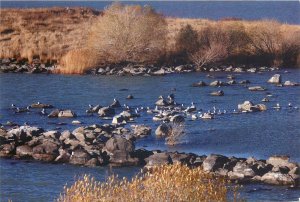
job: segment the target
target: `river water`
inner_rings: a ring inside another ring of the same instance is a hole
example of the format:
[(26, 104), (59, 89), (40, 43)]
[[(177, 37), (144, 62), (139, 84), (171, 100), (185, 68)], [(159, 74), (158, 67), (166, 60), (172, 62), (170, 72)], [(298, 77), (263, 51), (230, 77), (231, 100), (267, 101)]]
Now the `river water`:
[[(235, 17), (249, 20), (268, 19), (274, 19), (283, 23), (296, 24), (300, 24), (300, 5), (299, 1), (121, 1), (125, 4), (131, 4), (150, 5), (160, 12), (167, 16), (176, 17), (199, 18), (205, 18), (218, 20), (219, 19), (229, 17)], [(111, 1), (55, 1), (51, 0), (49, 1), (1, 1), (0, 4), (2, 8), (29, 8), (42, 7), (65, 6), (63, 7), (81, 6), (92, 7), (98, 9), (102, 9), (111, 4)]]
[[(227, 113), (216, 117), (216, 119), (207, 121), (186, 121), (186, 135), (180, 144), (174, 147), (167, 147), (163, 140), (155, 138), (154, 134), (136, 142), (136, 146), (148, 149), (176, 150), (182, 152), (193, 152), (199, 154), (220, 153), (228, 156), (266, 158), (271, 155), (278, 154), (290, 155), (292, 160), (300, 163), (300, 110), (287, 107), (289, 102), (295, 107), (300, 107), (300, 87), (276, 87), (265, 82), (273, 73), (255, 74), (244, 73), (236, 75), (238, 81), (245, 79), (251, 80), (251, 85), (262, 85), (269, 90), (261, 92), (249, 92), (245, 86), (237, 85), (218, 88), (211, 87), (195, 88), (189, 87), (192, 83), (202, 80), (209, 83), (214, 80), (206, 77), (206, 73), (177, 74), (160, 77), (140, 77), (94, 76), (90, 75), (74, 76), (19, 74), (0, 74), (0, 122), (12, 121), (21, 124), (25, 122), (48, 129), (73, 129), (78, 126), (71, 125), (71, 119), (63, 119), (53, 120), (39, 115), (38, 111), (22, 114), (15, 114), (8, 107), (13, 103), (18, 106), (25, 106), (38, 101), (51, 104), (58, 108), (74, 110), (78, 115), (77, 119), (87, 125), (96, 123), (101, 124), (111, 121), (100, 120), (97, 116), (86, 116), (85, 110), (89, 104), (109, 105), (114, 98), (118, 98), (121, 104), (127, 104), (133, 107), (148, 106), (152, 108), (159, 95), (175, 94), (177, 102), (188, 106), (192, 101), (196, 103), (197, 108), (210, 111), (214, 107), (231, 112), (236, 109), (238, 104), (248, 99), (258, 104), (269, 92), (273, 95), (267, 104), (268, 110), (260, 113), (240, 114), (236, 115)], [(20, 161), (0, 159), (0, 201), (6, 201), (10, 198), (14, 201), (52, 201), (58, 197), (66, 183), (71, 184), (79, 177), (85, 174), (90, 174), (99, 180), (103, 180), (112, 173), (122, 176), (130, 177), (137, 173), (140, 168), (131, 167), (123, 168), (89, 168), (70, 165), (57, 165), (28, 161)], [(266, 19), (275, 19), (283, 23), (300, 24), (300, 1), (248, 1), (180, 2), (134, 1), (125, 4), (149, 4), (166, 16), (177, 17), (219, 19), (227, 17), (235, 17), (249, 20)], [(244, 186), (241, 191), (242, 196), (249, 201), (297, 201), (300, 196), (300, 189), (253, 184)], [(0, 8), (22, 8), (64, 6), (85, 6), (102, 9), (112, 2), (84, 1), (0, 1)], [(290, 74), (279, 71), (285, 80), (300, 82), (300, 70), (290, 70)], [(145, 113), (136, 121), (153, 127), (153, 132), (159, 124), (152, 121), (152, 116)], [(224, 97), (212, 97), (208, 95), (211, 91), (222, 90), (226, 93)], [(226, 73), (214, 73), (215, 79), (226, 81)], [(278, 111), (271, 109), (277, 102), (284, 107)], [(135, 99), (131, 100), (125, 99), (128, 94), (134, 95)], [(63, 121), (66, 125), (55, 125)]]
[[(77, 127), (71, 124), (72, 119), (52, 119), (39, 115), (39, 110), (32, 110), (28, 113), (15, 114), (10, 108), (11, 103), (23, 107), (35, 102), (49, 103), (60, 109), (72, 109), (79, 115), (76, 119), (82, 121), (83, 125), (108, 123), (112, 120), (103, 120), (96, 116), (89, 116), (84, 113), (89, 104), (100, 104), (104, 106), (112, 103), (113, 98), (117, 98), (122, 105), (126, 104), (132, 107), (148, 106), (152, 108), (159, 95), (167, 95), (174, 92), (177, 102), (189, 106), (193, 101), (198, 109), (211, 110), (215, 107), (222, 110), (227, 110), (227, 114), (217, 116), (214, 120), (205, 121), (201, 120), (194, 121), (187, 119), (185, 128), (187, 133), (179, 145), (172, 147), (167, 147), (162, 139), (155, 138), (154, 132), (151, 136), (137, 141), (135, 146), (149, 149), (174, 150), (182, 152), (190, 152), (201, 154), (219, 153), (230, 156), (245, 157), (252, 156), (263, 159), (275, 154), (282, 154), (289, 155), (293, 161), (300, 162), (300, 110), (294, 107), (300, 107), (300, 87), (277, 87), (266, 82), (274, 73), (280, 73), (284, 81), (288, 80), (300, 82), (300, 70), (291, 70), (287, 73), (282, 70), (276, 72), (266, 72), (262, 74), (244, 73), (234, 74), (238, 82), (247, 79), (251, 82), (249, 86), (260, 85), (267, 88), (267, 91), (255, 92), (250, 92), (247, 87), (239, 84), (230, 86), (218, 87), (203, 87), (199, 88), (191, 87), (192, 83), (202, 80), (208, 83), (216, 79), (226, 81), (227, 73), (213, 73), (214, 78), (208, 78), (205, 73), (173, 74), (162, 77), (122, 76), (100, 76), (86, 75), (76, 76), (29, 74), (0, 74), (1, 87), (0, 98), (1, 96), (0, 107), (1, 123), (11, 121), (21, 124), (26, 123), (42, 127), (48, 130), (60, 128), (72, 130)], [(53, 165), (30, 162), (7, 160), (1, 159), (1, 199), (11, 198), (15, 201), (23, 201), (27, 199), (46, 201), (57, 197), (65, 183), (71, 183), (75, 176), (79, 176), (86, 172), (102, 180), (109, 174), (109, 168), (87, 168), (68, 165)], [(248, 200), (296, 200), (300, 195), (298, 190), (262, 185), (246, 185), (242, 193)], [(240, 114), (233, 114), (229, 113), (236, 109), (238, 104), (246, 100), (250, 100), (255, 103), (260, 103), (267, 94), (271, 94), (270, 102), (266, 103), (268, 110), (264, 112)], [(135, 119), (137, 123), (152, 126), (153, 132), (160, 123), (152, 122), (152, 115), (143, 112), (140, 118)], [(120, 168), (112, 170), (122, 176), (130, 177), (137, 172), (139, 168)], [(209, 92), (223, 90), (226, 96), (218, 97), (209, 96)], [(278, 102), (283, 107), (280, 111), (272, 109)], [(132, 100), (126, 100), (128, 93), (136, 97)], [(66, 125), (55, 125), (63, 121)], [(288, 102), (294, 106), (288, 108)]]

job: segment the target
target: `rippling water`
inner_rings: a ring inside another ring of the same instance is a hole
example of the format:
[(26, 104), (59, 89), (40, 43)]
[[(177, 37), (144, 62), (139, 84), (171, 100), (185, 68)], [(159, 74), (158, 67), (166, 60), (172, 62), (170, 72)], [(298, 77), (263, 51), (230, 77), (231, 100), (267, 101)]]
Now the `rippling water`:
[[(300, 24), (300, 5), (299, 1), (160, 1), (123, 1), (124, 3), (129, 4), (151, 5), (160, 12), (167, 16), (178, 17), (197, 18), (220, 19), (226, 17), (234, 17), (251, 20), (264, 19), (275, 19), (283, 23)], [(111, 1), (1, 1), (1, 7), (5, 8), (7, 7), (22, 8), (64, 6), (82, 6), (91, 7), (99, 9), (103, 9), (107, 5), (111, 4)]]
[[(199, 109), (210, 110), (214, 107), (231, 112), (236, 109), (238, 104), (248, 99), (258, 104), (269, 93), (273, 94), (269, 103), (265, 103), (269, 109), (265, 112), (241, 114), (226, 114), (217, 116), (214, 120), (205, 121), (201, 120), (192, 121), (188, 119), (186, 123), (186, 135), (182, 143), (174, 147), (169, 148), (165, 145), (163, 140), (155, 138), (154, 131), (151, 136), (137, 141), (137, 147), (144, 147), (148, 149), (176, 150), (182, 152), (193, 152), (199, 154), (219, 153), (241, 157), (253, 156), (257, 158), (266, 158), (271, 155), (278, 154), (290, 155), (293, 160), (300, 162), (300, 130), (299, 126), (300, 120), (300, 110), (287, 107), (289, 102), (296, 106), (300, 107), (300, 87), (277, 87), (266, 82), (275, 72), (268, 72), (261, 74), (254, 74), (248, 73), (234, 74), (237, 81), (247, 79), (251, 81), (251, 85), (260, 85), (266, 87), (268, 91), (256, 92), (249, 92), (246, 86), (238, 85), (219, 87), (209, 87), (195, 88), (189, 86), (194, 82), (202, 80), (208, 83), (216, 79), (226, 81), (227, 73), (214, 73), (214, 79), (207, 78), (205, 73), (175, 74), (162, 77), (142, 77), (94, 76), (90, 75), (76, 76), (23, 74), (0, 74), (1, 89), (0, 96), (0, 122), (13, 121), (19, 124), (26, 122), (32, 125), (37, 125), (49, 130), (57, 127), (55, 123), (64, 122), (68, 125), (61, 125), (61, 130), (78, 127), (71, 124), (72, 119), (51, 119), (39, 115), (38, 110), (29, 113), (15, 114), (9, 108), (12, 102), (18, 106), (25, 106), (38, 101), (51, 104), (58, 108), (74, 110), (78, 115), (76, 119), (82, 121), (86, 125), (95, 123), (102, 124), (111, 120), (103, 120), (96, 116), (86, 116), (85, 110), (89, 104), (109, 105), (115, 97), (122, 103), (133, 107), (148, 106), (153, 108), (158, 96), (174, 93), (178, 103), (182, 103), (187, 106), (193, 101)], [(68, 165), (58, 165), (18, 162), (1, 159), (1, 194), (3, 199), (12, 198), (16, 201), (29, 198), (33, 200), (38, 199), (47, 201), (49, 196), (56, 197), (60, 192), (64, 184), (73, 180), (75, 175), (80, 175), (84, 173), (90, 173), (100, 179), (104, 179), (108, 172), (107, 168), (85, 168)], [(289, 190), (285, 188), (260, 185), (247, 185), (243, 193), (246, 198), (256, 200), (270, 199), (275, 200), (296, 200), (299, 195), (299, 190)], [(283, 81), (288, 80), (300, 82), (300, 70), (290, 70), (290, 74), (279, 71), (283, 77)], [(159, 123), (151, 121), (153, 116), (145, 113), (135, 122), (150, 125), (155, 130)], [(121, 168), (116, 170), (127, 177), (132, 175), (139, 169), (131, 168)], [(213, 97), (208, 95), (211, 91), (222, 90), (226, 94), (222, 97)], [(270, 108), (278, 102), (284, 107), (278, 111)], [(127, 94), (131, 94), (136, 98), (132, 100), (126, 100)], [(28, 190), (34, 190), (29, 194)], [(175, 87), (176, 91), (172, 91)]]

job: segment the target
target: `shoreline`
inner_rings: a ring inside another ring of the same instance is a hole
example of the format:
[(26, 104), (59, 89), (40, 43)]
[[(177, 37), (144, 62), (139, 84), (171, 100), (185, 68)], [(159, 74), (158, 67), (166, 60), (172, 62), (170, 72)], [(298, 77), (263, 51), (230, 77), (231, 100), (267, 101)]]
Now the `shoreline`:
[[(195, 65), (191, 64), (180, 65), (176, 66), (169, 66), (139, 65), (129, 64), (124, 66), (118, 65), (109, 65), (105, 67), (98, 67), (92, 68), (80, 75), (85, 75), (89, 74), (94, 75), (101, 75), (136, 76), (163, 76), (168, 74), (177, 73), (205, 72), (215, 72), (242, 73), (246, 72), (251, 73), (260, 73), (279, 70), (280, 68), (275, 67), (271, 67), (250, 65), (242, 65), (238, 66), (226, 65), (217, 65), (198, 70)], [(27, 73), (38, 74), (42, 73), (51, 74), (65, 74), (59, 72), (57, 64), (52, 64), (46, 65), (37, 60), (33, 64), (29, 64), (26, 62), (19, 62), (15, 59), (2, 59), (0, 62), (0, 73)]]
[(32, 126), (17, 126), (7, 130), (1, 129), (1, 148), (0, 152), (1, 158), (33, 160), (49, 163), (59, 164), (64, 163), (90, 167), (103, 166), (114, 166), (118, 167), (131, 166), (143, 167), (145, 171), (150, 170), (155, 166), (178, 163), (187, 165), (191, 168), (201, 167), (205, 171), (213, 174), (217, 176), (222, 176), (239, 183), (264, 183), (274, 185), (280, 185), (292, 187), (299, 187), (299, 162), (290, 162), (288, 156), (272, 156), (264, 160), (258, 160), (252, 157), (244, 158), (229, 157), (218, 154), (202, 155), (198, 155), (191, 153), (172, 152), (156, 150), (150, 151), (143, 149), (135, 149), (135, 141), (146, 136), (151, 135), (151, 128), (144, 125), (137, 125), (130, 130), (120, 125), (105, 124), (101, 125), (94, 124), (90, 126), (76, 128), (73, 132), (67, 131), (45, 131), (44, 129)]

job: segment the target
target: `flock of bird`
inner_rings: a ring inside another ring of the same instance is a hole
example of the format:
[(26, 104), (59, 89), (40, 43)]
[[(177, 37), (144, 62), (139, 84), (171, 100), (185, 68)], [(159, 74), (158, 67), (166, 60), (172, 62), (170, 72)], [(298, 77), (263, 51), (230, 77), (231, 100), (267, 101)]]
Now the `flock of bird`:
[[(163, 96), (159, 96), (159, 100), (167, 104), (163, 106), (159, 106), (156, 104), (154, 108), (139, 106), (141, 107), (131, 107), (125, 103), (122, 107), (117, 99), (113, 99), (113, 104), (109, 106), (111, 106), (120, 108), (133, 114), (136, 116), (140, 116), (141, 113), (145, 112), (149, 114), (154, 114), (153, 119), (155, 121), (165, 121), (164, 117), (168, 116), (177, 115), (179, 114), (189, 118), (192, 120), (201, 119), (213, 119), (216, 115), (231, 114), (238, 114), (243, 112), (235, 109), (231, 110), (221, 109), (214, 106), (210, 109), (206, 110), (201, 109), (197, 109), (197, 108), (194, 102), (187, 106), (180, 104), (176, 103), (174, 94), (170, 94), (165, 100)], [(14, 104), (11, 104), (11, 109), (16, 113), (20, 113), (31, 112), (31, 106), (23, 107), (18, 107)], [(86, 109), (86, 114), (92, 115), (97, 112), (102, 106), (98, 105), (94, 106), (89, 104), (87, 111)], [(288, 103), (288, 106), (283, 107), (285, 108), (290, 109), (300, 109), (297, 107), (292, 105), (292, 103)], [(274, 109), (279, 110), (283, 108), (279, 103), (272, 107)], [(45, 108), (42, 108), (39, 114), (42, 115), (48, 115)], [(261, 101), (270, 101), (265, 98)], [(41, 104), (39, 101), (35, 104)]]

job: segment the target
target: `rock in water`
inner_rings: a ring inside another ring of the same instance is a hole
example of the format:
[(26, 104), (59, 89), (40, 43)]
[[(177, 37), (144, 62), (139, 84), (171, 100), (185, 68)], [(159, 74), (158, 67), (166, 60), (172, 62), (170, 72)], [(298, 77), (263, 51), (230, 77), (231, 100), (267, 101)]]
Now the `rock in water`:
[(69, 110), (63, 110), (65, 111), (60, 111), (58, 115), (58, 117), (65, 118), (72, 118), (77, 116), (73, 111)]
[(151, 127), (143, 125), (132, 125), (131, 127), (133, 128), (133, 132), (134, 136), (139, 138), (144, 137), (150, 135), (151, 135)]
[(268, 83), (280, 84), (281, 82), (281, 75), (280, 74), (276, 74), (272, 76), (268, 81)]
[(57, 109), (53, 110), (48, 116), (50, 118), (55, 118), (59, 116), (57, 115), (61, 112)]
[(221, 90), (219, 91), (217, 91), (210, 93), (210, 95), (215, 96), (224, 96), (224, 92)]
[(156, 136), (163, 137), (168, 136), (168, 135), (172, 129), (170, 126), (164, 123), (160, 125), (159, 125), (157, 129), (155, 131)]
[(203, 169), (204, 171), (208, 171), (210, 172), (214, 171), (219, 168), (222, 168), (225, 163), (229, 161), (229, 159), (225, 156), (213, 154), (209, 155), (203, 162)]
[(115, 110), (113, 108), (109, 107), (102, 107), (104, 108), (100, 108), (98, 112), (99, 116), (102, 117), (110, 117), (114, 115), (115, 114)]
[(152, 155), (145, 159), (146, 163), (147, 163), (145, 167), (149, 169), (150, 169), (155, 166), (157, 166), (171, 164), (173, 163), (171, 158), (169, 154), (164, 152), (165, 153), (156, 153)]
[(192, 87), (201, 87), (206, 86), (208, 85), (204, 82), (202, 81), (198, 81), (200, 82), (194, 83), (193, 82)]
[(260, 86), (254, 86), (247, 88), (251, 91), (262, 91), (266, 90), (266, 89)]

